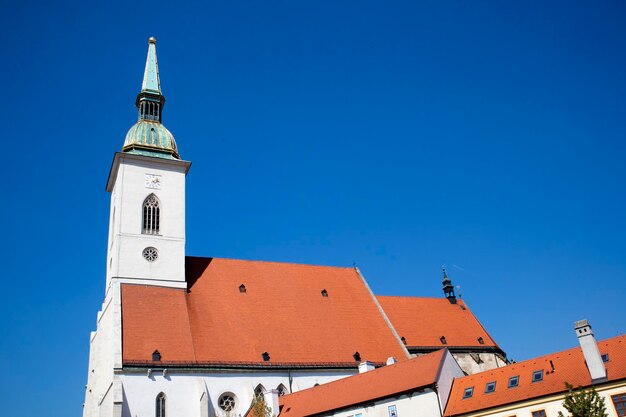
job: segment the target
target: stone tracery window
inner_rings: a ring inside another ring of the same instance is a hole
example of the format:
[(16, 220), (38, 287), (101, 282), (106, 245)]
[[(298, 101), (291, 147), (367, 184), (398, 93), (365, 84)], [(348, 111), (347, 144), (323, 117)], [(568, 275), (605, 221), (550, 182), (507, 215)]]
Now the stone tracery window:
[(166, 416), (165, 411), (165, 394), (162, 392), (157, 395), (156, 400), (156, 411), (155, 416), (158, 417), (164, 417)]
[(143, 202), (143, 219), (142, 234), (159, 234), (160, 228), (160, 203), (158, 198), (154, 194), (150, 194)]
[(232, 411), (235, 407), (236, 404), (235, 399), (233, 394), (227, 393), (225, 393), (220, 396), (218, 403), (219, 407), (224, 411), (228, 412)]
[(286, 387), (282, 384), (281, 384), (277, 387), (278, 395), (281, 396), (282, 396), (288, 393), (288, 391)]

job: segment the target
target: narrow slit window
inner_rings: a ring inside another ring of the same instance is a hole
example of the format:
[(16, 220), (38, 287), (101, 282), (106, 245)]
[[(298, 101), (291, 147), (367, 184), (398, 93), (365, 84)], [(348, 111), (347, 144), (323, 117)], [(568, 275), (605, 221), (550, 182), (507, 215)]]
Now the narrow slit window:
[(160, 203), (158, 198), (154, 194), (150, 194), (144, 201), (143, 206), (143, 217), (142, 234), (159, 234), (160, 230)]
[(155, 412), (156, 417), (164, 417), (166, 416), (165, 411), (165, 394), (162, 392), (157, 395), (156, 400), (156, 414)]

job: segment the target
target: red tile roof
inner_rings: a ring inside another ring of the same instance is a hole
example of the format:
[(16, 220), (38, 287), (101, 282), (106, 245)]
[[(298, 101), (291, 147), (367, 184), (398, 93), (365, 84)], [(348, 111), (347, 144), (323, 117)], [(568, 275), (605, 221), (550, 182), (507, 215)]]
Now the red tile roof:
[[(383, 362), (391, 355), (399, 359), (406, 357), (405, 351), (380, 313), (372, 295), (355, 268), (327, 267), (295, 264), (208, 258), (186, 257), (186, 266), (189, 291), (148, 286), (122, 285), (123, 355), (124, 364), (149, 362), (153, 351), (158, 348), (164, 363), (185, 362), (190, 364), (219, 363), (270, 365), (275, 364), (330, 364), (357, 367), (353, 354), (358, 351), (363, 360)], [(262, 352), (269, 352), (270, 362), (263, 362)], [(320, 292), (325, 289), (329, 295), (324, 298)], [(245, 285), (246, 291), (240, 292), (240, 284)]]
[[(440, 337), (445, 336), (448, 347), (456, 346), (471, 347), (498, 347), (495, 342), (472, 313), (463, 301), (458, 299), (456, 304), (452, 304), (445, 298), (399, 297), (395, 296), (378, 296), (377, 298), (399, 336), (405, 338), (407, 346), (418, 347), (443, 347)], [(482, 337), (484, 344), (480, 344), (478, 337)]]
[(428, 386), (435, 383), (447, 351), (442, 349), (435, 352), (363, 373), (280, 397), (280, 417), (305, 417), (387, 397), (412, 390)]
[[(575, 386), (591, 386), (591, 380), (581, 348), (575, 348), (502, 367), (497, 369), (455, 379), (445, 412), (445, 416), (453, 416), (557, 393), (565, 391), (564, 383), (567, 382)], [(609, 361), (605, 363), (609, 382), (626, 378), (626, 335), (600, 341), (598, 345), (601, 354), (609, 353)], [(544, 370), (543, 381), (531, 383), (533, 371)], [(484, 394), (486, 383), (496, 381), (495, 393)], [(509, 377), (519, 376), (519, 386), (515, 388), (508, 388)], [(465, 388), (474, 387), (473, 397), (462, 399)]]

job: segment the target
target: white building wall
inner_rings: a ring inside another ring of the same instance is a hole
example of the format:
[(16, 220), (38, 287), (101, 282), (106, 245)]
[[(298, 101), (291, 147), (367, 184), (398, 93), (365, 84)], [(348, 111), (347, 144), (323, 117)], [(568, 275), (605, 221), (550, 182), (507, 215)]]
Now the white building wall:
[(436, 382), (437, 386), (437, 392), (440, 404), (440, 409), (444, 410), (446, 406), (451, 390), (453, 384), (454, 378), (458, 378), (464, 376), (463, 371), (454, 357), (449, 351), (446, 351), (445, 355), (438, 379)]
[[(246, 371), (229, 370), (222, 372), (184, 372), (168, 371), (165, 377), (162, 371), (153, 371), (149, 377), (147, 373), (126, 373), (121, 376), (125, 399), (122, 413), (122, 417), (150, 417), (154, 416), (157, 395), (162, 391), (166, 396), (166, 415), (173, 416), (206, 417), (227, 416), (218, 406), (219, 397), (225, 393), (232, 393), (236, 401), (236, 407), (231, 416), (244, 415), (251, 404), (256, 386), (261, 383), (266, 389), (276, 389), (281, 383), (289, 390), (290, 380), (288, 371)], [(294, 392), (339, 379), (357, 373), (356, 369), (352, 371), (341, 370), (335, 371), (291, 371), (292, 388)], [(201, 413), (202, 408), (207, 413)]]
[(364, 417), (390, 417), (390, 407), (395, 405), (396, 413), (396, 417), (441, 417), (437, 395), (432, 389), (425, 389), (425, 390), (413, 393), (409, 395), (402, 395), (382, 400), (366, 406), (361, 405), (325, 415), (337, 417), (354, 417), (360, 414)]

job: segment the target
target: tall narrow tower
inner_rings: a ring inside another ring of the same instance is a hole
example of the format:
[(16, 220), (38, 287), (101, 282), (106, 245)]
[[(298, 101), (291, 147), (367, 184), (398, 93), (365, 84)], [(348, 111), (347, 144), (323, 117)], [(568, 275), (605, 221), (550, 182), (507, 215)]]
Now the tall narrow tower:
[(181, 288), (185, 288), (185, 178), (191, 163), (180, 159), (174, 137), (161, 122), (165, 99), (161, 92), (155, 39), (150, 37), (142, 87), (137, 97), (138, 121), (128, 132), (121, 152), (115, 153), (106, 188), (111, 194), (111, 205), (107, 267), (107, 290), (112, 280), (128, 283), (145, 284)]

